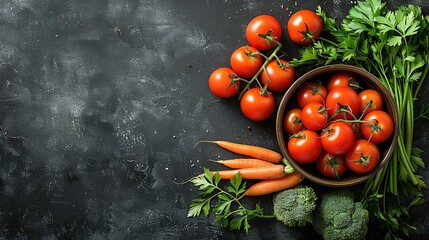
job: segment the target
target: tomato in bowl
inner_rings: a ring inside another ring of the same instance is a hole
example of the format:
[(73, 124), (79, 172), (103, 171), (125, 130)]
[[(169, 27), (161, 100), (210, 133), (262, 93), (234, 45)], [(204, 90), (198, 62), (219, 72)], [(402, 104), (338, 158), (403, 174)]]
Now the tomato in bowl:
[[(306, 73), (296, 80), (283, 96), (278, 108), (276, 120), (276, 130), (277, 140), (282, 153), (294, 169), (311, 181), (322, 185), (334, 187), (345, 187), (354, 185), (364, 182), (381, 170), (389, 161), (396, 143), (398, 135), (398, 111), (393, 98), (387, 89), (374, 75), (359, 67), (342, 64), (334, 64), (316, 68)], [(288, 123), (285, 119), (289, 111), (297, 109), (302, 110), (301, 115), (305, 119), (299, 123), (308, 126), (295, 127), (296, 132), (286, 131)], [(339, 85), (334, 87), (330, 80), (339, 76), (350, 76), (350, 86)], [(379, 93), (372, 101), (361, 103), (363, 98), (359, 94), (367, 90)], [(303, 91), (310, 95), (311, 100), (307, 102), (303, 101)], [(312, 104), (312, 111), (304, 114), (302, 112), (309, 108), (306, 104)], [(382, 103), (378, 102), (381, 95)]]

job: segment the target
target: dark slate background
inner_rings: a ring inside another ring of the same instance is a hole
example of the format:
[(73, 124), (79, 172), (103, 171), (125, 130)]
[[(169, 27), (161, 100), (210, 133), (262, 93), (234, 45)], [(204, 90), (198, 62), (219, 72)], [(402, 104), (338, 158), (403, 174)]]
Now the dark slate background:
[[(231, 239), (247, 237), (253, 239), (317, 239), (311, 227), (291, 229), (274, 220), (254, 221), (248, 236), (222, 229), (212, 218), (187, 219), (188, 206), (198, 192), (189, 184), (182, 185), (174, 184), (201, 172), (203, 166), (216, 167), (207, 160), (234, 156), (216, 146), (203, 144), (193, 147), (198, 140), (221, 139), (260, 145), (277, 150), (274, 116), (261, 124), (243, 118), (236, 100), (220, 100), (211, 95), (207, 86), (208, 76), (214, 68), (228, 65), (231, 51), (247, 43), (244, 37), (245, 25), (258, 14), (270, 14), (277, 17), (284, 25), (292, 12), (305, 8), (314, 10), (319, 3), (331, 16), (341, 19), (357, 1), (347, 0), (318, 1), (196, 0), (87, 0), (1, 0), (0, 9), (0, 239)], [(428, 122), (419, 120), (416, 126), (416, 144), (426, 150), (423, 158), (429, 157)], [(415, 223), (423, 232), (422, 240), (429, 234), (428, 203), (416, 210)], [(288, 42), (284, 33), (285, 59), (297, 56), (297, 47)], [(429, 14), (429, 4), (424, 0), (408, 1), (421, 7)], [(257, 199), (265, 208), (270, 209), (270, 197)], [(418, 104), (427, 103), (427, 83)], [(407, 1), (389, 1), (389, 5), (393, 7)]]

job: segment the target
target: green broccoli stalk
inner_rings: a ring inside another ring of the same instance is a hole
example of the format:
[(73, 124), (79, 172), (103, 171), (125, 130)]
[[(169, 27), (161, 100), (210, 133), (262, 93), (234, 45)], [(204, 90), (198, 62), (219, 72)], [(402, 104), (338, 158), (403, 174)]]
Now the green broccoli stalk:
[(368, 210), (366, 210), (361, 202), (354, 202), (354, 194), (351, 190), (344, 188), (332, 190), (321, 195), (320, 202), (317, 204), (316, 209), (313, 214), (313, 218), (312, 222), (316, 232), (323, 236), (324, 240), (357, 240), (364, 239), (367, 233), (369, 219), (368, 214)]
[(304, 226), (307, 222), (311, 222), (312, 214), (316, 207), (317, 196), (313, 188), (306, 186), (301, 185), (293, 188), (282, 191), (278, 193), (273, 196), (273, 202), (274, 214), (278, 220), (282, 222), (289, 227)]

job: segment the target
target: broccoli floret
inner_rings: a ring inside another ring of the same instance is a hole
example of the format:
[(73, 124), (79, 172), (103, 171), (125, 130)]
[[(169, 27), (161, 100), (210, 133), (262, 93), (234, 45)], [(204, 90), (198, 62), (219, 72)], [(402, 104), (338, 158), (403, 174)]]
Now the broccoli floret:
[(336, 189), (322, 194), (314, 212), (312, 221), (315, 231), (321, 235), (322, 235), (325, 240), (356, 240), (364, 239), (367, 233), (369, 219), (368, 212), (364, 207), (361, 202), (355, 202), (353, 192), (348, 189), (342, 188), (344, 189)]
[(297, 187), (285, 190), (278, 193), (273, 197), (273, 202), (274, 214), (278, 220), (282, 222), (289, 227), (304, 226), (307, 222), (311, 222), (312, 214), (315, 209), (316, 205), (317, 197), (314, 189), (308, 186), (297, 186)]

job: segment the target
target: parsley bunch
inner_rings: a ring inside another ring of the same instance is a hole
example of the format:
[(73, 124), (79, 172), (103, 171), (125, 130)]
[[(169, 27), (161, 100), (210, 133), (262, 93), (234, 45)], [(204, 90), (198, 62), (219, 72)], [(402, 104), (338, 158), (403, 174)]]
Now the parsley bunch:
[[(413, 5), (402, 6), (394, 11), (389, 10), (384, 2), (380, 0), (368, 0), (359, 2), (353, 7), (339, 25), (319, 7), (317, 13), (322, 19), (324, 26), (324, 33), (328, 35), (308, 47), (303, 48), (300, 59), (292, 59), (291, 64), (295, 66), (318, 66), (333, 63), (344, 63), (359, 66), (376, 75), (393, 96), (398, 109), (399, 125), (399, 131), (398, 140), (392, 157), (388, 164), (364, 186), (363, 200), (367, 202), (369, 207), (373, 207), (373, 214), (387, 230), (385, 238), (389, 239), (399, 237), (398, 233), (408, 236), (413, 233), (417, 232), (417, 228), (409, 223), (409, 208), (424, 202), (421, 190), (427, 186), (418, 171), (426, 166), (420, 156), (423, 151), (413, 146), (414, 121), (415, 121), (414, 105), (419, 96), (419, 92), (429, 70), (429, 17), (423, 14), (421, 8)], [(388, 195), (395, 196), (394, 202), (387, 199)]]
[(261, 208), (259, 204), (256, 204), (254, 209), (246, 208), (240, 200), (242, 195), (246, 190), (246, 182), (243, 182), (239, 173), (235, 174), (230, 180), (228, 185), (225, 191), (220, 185), (221, 179), (219, 173), (212, 174), (210, 170), (204, 167), (204, 174), (203, 174), (190, 180), (199, 190), (199, 198), (194, 199), (191, 204), (188, 213), (188, 217), (196, 217), (202, 214), (207, 217), (212, 212), (216, 217), (215, 222), (220, 221), (223, 227), (229, 227), (230, 230), (239, 230), (244, 229), (247, 234), (250, 228), (250, 220), (253, 218), (275, 218), (275, 215), (265, 215), (263, 208)]

